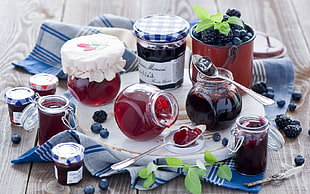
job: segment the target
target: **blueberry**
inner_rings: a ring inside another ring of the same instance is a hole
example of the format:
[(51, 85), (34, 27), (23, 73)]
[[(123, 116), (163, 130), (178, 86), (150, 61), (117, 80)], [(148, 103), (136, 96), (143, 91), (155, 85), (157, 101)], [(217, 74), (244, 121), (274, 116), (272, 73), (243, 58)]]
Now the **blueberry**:
[(236, 45), (240, 45), (241, 43), (241, 42), (240, 38), (236, 37), (235, 36), (232, 40), (233, 44)]
[(84, 187), (84, 194), (92, 194), (96, 191), (95, 190), (94, 186), (90, 185), (88, 185)]
[(305, 161), (306, 160), (302, 157), (304, 156), (299, 155), (295, 157), (294, 161), (297, 166), (298, 166), (302, 165)]
[(308, 135), (310, 135), (310, 128), (308, 131)]
[(285, 100), (278, 100), (277, 103), (278, 107), (284, 107), (285, 103)]
[(267, 92), (273, 92), (274, 94), (274, 90), (273, 87), (269, 86), (267, 88)]
[(301, 96), (302, 98), (302, 94), (300, 92), (294, 91), (292, 94), (292, 98), (291, 96), (292, 100), (293, 100), (297, 101), (300, 100)]
[(288, 108), (290, 111), (294, 111), (296, 108), (297, 107), (296, 104), (292, 103), (291, 102), (288, 106)]
[(93, 123), (91, 126), (91, 130), (92, 132), (97, 134), (101, 132), (100, 131), (102, 130), (102, 125), (99, 123)]
[(224, 137), (222, 140), (222, 144), (223, 146), (227, 146), (228, 144), (228, 140), (229, 142), (228, 138)]
[(21, 136), (18, 134), (13, 134), (11, 137), (11, 141), (15, 144), (19, 144), (21, 140)]
[(261, 94), (271, 99), (273, 99), (275, 95), (274, 92), (269, 92)]
[(220, 133), (214, 133), (213, 136), (213, 140), (217, 142), (220, 141), (221, 137)]
[(100, 189), (105, 190), (107, 190), (109, 186), (109, 183), (107, 179), (102, 179), (99, 181), (99, 185), (98, 185)]
[(100, 136), (103, 138), (107, 138), (109, 135), (109, 131), (105, 128), (101, 130), (100, 131)]
[(246, 42), (250, 40), (250, 37), (248, 36), (244, 36), (242, 39), (243, 42)]
[(240, 37), (243, 37), (247, 35), (247, 31), (245, 30), (240, 30)]

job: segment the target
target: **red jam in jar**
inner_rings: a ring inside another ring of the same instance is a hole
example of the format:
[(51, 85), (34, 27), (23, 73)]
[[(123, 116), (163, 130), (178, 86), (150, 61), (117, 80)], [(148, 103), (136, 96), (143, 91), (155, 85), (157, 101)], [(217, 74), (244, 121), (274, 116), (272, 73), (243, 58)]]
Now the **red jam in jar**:
[(84, 147), (81, 145), (76, 143), (70, 142), (66, 142), (68, 143), (62, 143), (58, 144), (52, 148), (52, 157), (54, 161), (55, 175), (56, 178), (59, 184), (66, 185), (78, 183), (83, 177), (83, 169), (84, 151)]
[(21, 116), (23, 111), (31, 102), (34, 98), (35, 93), (34, 92), (34, 91), (29, 88), (25, 87), (16, 87), (7, 91), (5, 95), (6, 103), (7, 101), (8, 107), (9, 115), (11, 123), (12, 124), (16, 126), (21, 126)]
[(115, 119), (119, 127), (124, 134), (128, 137), (135, 140), (144, 141), (152, 139), (156, 137), (161, 134), (164, 129), (173, 125), (177, 118), (179, 109), (178, 106), (177, 101), (171, 93), (163, 91), (154, 86), (147, 84), (133, 84), (124, 89), (118, 96), (115, 102), (114, 107)]
[(32, 90), (40, 95), (40, 96), (53, 95), (56, 93), (56, 88), (58, 84), (59, 81), (57, 77), (51, 74), (39, 73), (41, 74), (32, 75), (34, 76), (30, 77), (29, 84)]
[[(240, 94), (237, 88), (232, 84), (228, 82), (221, 79), (217, 79), (211, 78), (199, 72), (198, 76), (197, 81), (189, 92), (187, 96), (186, 103), (186, 110), (187, 114), (192, 122), (198, 125), (205, 124), (208, 130), (214, 131), (219, 130), (225, 129), (229, 127), (233, 124), (240, 113), (242, 108), (242, 99)], [(232, 79), (232, 75), (229, 71), (222, 68), (218, 68), (220, 74), (229, 78)]]
[(67, 84), (70, 91), (73, 96), (80, 102), (86, 105), (88, 105), (93, 106), (106, 104), (112, 101), (117, 95), (119, 91), (121, 82), (119, 73), (116, 73), (115, 78), (110, 81), (104, 80), (101, 82), (94, 82), (96, 81), (89, 82), (89, 79), (76, 78), (76, 77), (72, 78), (71, 76), (68, 77), (68, 81)]

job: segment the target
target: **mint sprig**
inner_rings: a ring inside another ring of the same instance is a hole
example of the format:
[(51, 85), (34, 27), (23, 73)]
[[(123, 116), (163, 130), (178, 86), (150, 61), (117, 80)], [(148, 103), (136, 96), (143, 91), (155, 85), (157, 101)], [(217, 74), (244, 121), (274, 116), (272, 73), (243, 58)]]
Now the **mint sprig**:
[(200, 6), (196, 5), (194, 5), (193, 8), (193, 10), (195, 14), (201, 21), (197, 24), (196, 28), (196, 32), (200, 32), (205, 30), (211, 27), (213, 27), (221, 33), (227, 35), (228, 35), (231, 29), (229, 24), (234, 24), (244, 27), (243, 23), (241, 19), (235, 16), (232, 16), (227, 19), (229, 20), (223, 21), (222, 22), (224, 15), (225, 14), (219, 13), (212, 15), (210, 15), (210, 14), (207, 10)]
[(152, 162), (149, 163), (146, 168), (140, 169), (138, 176), (143, 179), (145, 179), (143, 186), (146, 188), (150, 188), (155, 182), (155, 172), (160, 168), (168, 167), (177, 168), (182, 168), (182, 172), (186, 172), (185, 181), (184, 179), (184, 184), (187, 190), (194, 194), (202, 194), (202, 187), (200, 179), (201, 177), (205, 176), (207, 171), (206, 166), (216, 165), (220, 165), (217, 174), (218, 177), (230, 181), (232, 178), (232, 174), (231, 170), (229, 166), (217, 161), (216, 157), (210, 152), (207, 149), (204, 153), (204, 157), (205, 163), (197, 159), (195, 165), (188, 164), (184, 164), (182, 160), (178, 158), (170, 157), (165, 158), (167, 165), (157, 165)]

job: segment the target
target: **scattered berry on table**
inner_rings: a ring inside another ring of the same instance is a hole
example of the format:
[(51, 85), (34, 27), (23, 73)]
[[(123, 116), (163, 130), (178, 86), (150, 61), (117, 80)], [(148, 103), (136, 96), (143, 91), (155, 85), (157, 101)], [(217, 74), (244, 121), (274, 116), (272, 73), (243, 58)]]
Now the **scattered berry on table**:
[(226, 15), (231, 16), (235, 16), (240, 18), (241, 16), (241, 12), (238, 10), (234, 8), (229, 8), (228, 10), (227, 8)]
[(293, 103), (291, 103), (288, 105), (288, 109), (291, 111), (294, 111), (296, 109), (297, 105)]
[(100, 180), (98, 185), (100, 189), (105, 190), (107, 190), (109, 186), (109, 181), (106, 179), (102, 179)]
[(107, 113), (103, 110), (98, 110), (100, 111), (95, 111), (92, 117), (95, 122), (102, 123), (105, 121), (106, 121), (107, 117)]
[(275, 121), (275, 122), (280, 129), (284, 129), (286, 126), (290, 124), (292, 120), (291, 119), (290, 117), (284, 114), (280, 114), (276, 116)]
[(99, 134), (102, 129), (102, 125), (99, 123), (93, 123), (91, 126), (91, 131), (94, 133)]
[(264, 96), (269, 98), (272, 99), (273, 99), (275, 95), (274, 92), (265, 92), (261, 94), (264, 95)]
[(294, 161), (297, 166), (302, 166), (300, 165), (304, 164), (305, 160), (303, 156), (299, 155), (295, 157), (294, 160)]
[(297, 101), (301, 99), (302, 95), (302, 93), (297, 91), (294, 91), (292, 94), (291, 99)]
[(265, 82), (261, 81), (254, 83), (251, 88), (252, 90), (260, 94), (269, 92), (267, 90), (267, 84)]
[(310, 135), (310, 129), (308, 129), (308, 135)]
[(229, 142), (228, 138), (224, 137), (222, 140), (222, 144), (223, 146), (227, 146), (228, 144), (228, 140)]
[(217, 142), (220, 141), (221, 137), (220, 133), (214, 133), (213, 136), (213, 140)]
[(104, 129), (100, 130), (100, 136), (103, 138), (107, 138), (109, 136), (109, 132), (106, 128), (102, 128)]
[(284, 130), (285, 136), (289, 138), (294, 138), (298, 136), (302, 130), (302, 127), (299, 125), (289, 125), (285, 127)]
[(281, 107), (279, 108), (284, 107), (285, 103), (286, 103), (285, 100), (277, 100), (277, 103), (278, 107)]
[(301, 125), (300, 121), (295, 119), (296, 120), (291, 120), (290, 125)]
[(90, 185), (88, 185), (84, 187), (84, 194), (91, 194), (95, 193), (95, 189), (94, 186)]
[(21, 140), (21, 136), (18, 134), (13, 134), (11, 137), (11, 141), (15, 144), (19, 144)]

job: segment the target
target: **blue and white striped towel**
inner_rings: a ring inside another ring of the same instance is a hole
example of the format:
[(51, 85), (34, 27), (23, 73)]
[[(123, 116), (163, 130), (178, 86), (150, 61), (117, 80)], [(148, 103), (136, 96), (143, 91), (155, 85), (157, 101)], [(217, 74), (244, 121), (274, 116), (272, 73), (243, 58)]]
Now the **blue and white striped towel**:
[[(132, 29), (133, 20), (117, 16), (107, 14), (93, 19), (88, 26), (79, 26), (51, 21), (47, 21), (42, 24), (38, 39), (34, 49), (26, 59), (18, 62), (13, 62), (13, 65), (21, 67), (30, 73), (34, 74), (39, 73), (50, 73), (56, 75), (60, 78), (64, 78), (67, 76), (61, 71), (60, 49), (64, 42), (74, 37), (89, 34), (106, 32), (106, 27)], [(136, 189), (145, 190), (142, 179), (138, 178), (137, 172), (146, 166), (132, 166), (120, 171), (113, 171), (110, 167), (110, 165), (119, 161), (101, 145), (97, 143), (89, 137), (76, 131), (69, 130), (58, 134), (41, 146), (36, 146), (12, 161), (12, 163), (19, 163), (35, 161), (52, 161), (50, 150), (53, 146), (59, 143), (71, 141), (82, 144), (85, 148), (85, 165), (92, 175), (100, 177), (106, 176), (127, 171), (131, 174), (131, 187)], [(275, 100), (282, 99), (289, 103), (294, 85), (294, 69), (290, 58), (282, 58), (280, 59), (274, 59), (254, 60), (253, 77), (254, 81), (266, 81), (268, 85), (274, 88), (275, 96)], [(261, 185), (256, 186), (249, 188), (243, 186), (243, 183), (258, 180), (264, 177), (264, 174), (253, 176), (247, 176), (241, 175), (233, 169), (234, 160), (230, 159), (225, 162), (232, 167), (233, 174), (233, 178), (231, 182), (220, 179), (215, 176), (218, 166), (213, 166), (208, 169), (208, 175), (203, 178), (203, 181), (224, 187), (242, 190), (255, 193), (259, 192)], [(156, 182), (151, 189), (165, 183), (181, 174), (180, 169), (168, 169), (157, 171), (156, 178)], [(123, 57), (126, 61), (126, 71), (132, 71), (137, 69), (138, 58), (131, 49), (127, 49)], [(266, 113), (270, 121), (274, 119), (275, 115), (286, 112), (287, 106), (280, 108), (275, 104), (270, 106), (265, 107)], [(155, 162), (159, 164), (164, 160), (158, 158)], [(65, 93), (68, 98), (72, 97), (69, 93)], [(71, 103), (76, 103), (72, 99)]]

